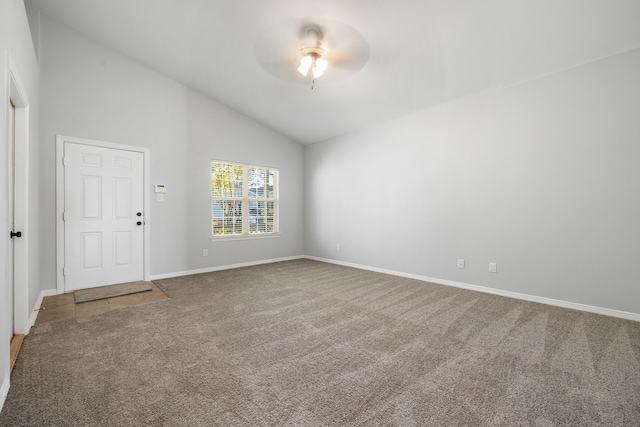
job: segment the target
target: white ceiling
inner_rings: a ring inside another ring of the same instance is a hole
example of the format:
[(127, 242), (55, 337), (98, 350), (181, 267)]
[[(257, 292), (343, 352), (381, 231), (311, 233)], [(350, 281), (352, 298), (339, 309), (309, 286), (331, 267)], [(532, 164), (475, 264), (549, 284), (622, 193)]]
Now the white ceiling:
[[(312, 143), (352, 131), (372, 123), (388, 120), (458, 97), (490, 88), (524, 81), (632, 49), (640, 47), (640, 0), (236, 0), (24, 0), (29, 8), (37, 8), (50, 17), (301, 143)], [(317, 81), (313, 92), (308, 85), (283, 81), (264, 70), (258, 63), (254, 49), (260, 35), (291, 20), (311, 21), (315, 19), (344, 23), (358, 31), (369, 45), (369, 61), (359, 72), (346, 79), (331, 80), (331, 69)]]

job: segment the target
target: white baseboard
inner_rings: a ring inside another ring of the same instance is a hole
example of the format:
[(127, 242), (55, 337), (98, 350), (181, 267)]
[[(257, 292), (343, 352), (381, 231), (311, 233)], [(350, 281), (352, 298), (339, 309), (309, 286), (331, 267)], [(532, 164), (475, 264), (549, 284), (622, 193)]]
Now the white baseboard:
[(1, 412), (5, 401), (8, 394), (10, 384), (10, 380), (8, 376), (7, 378), (5, 378), (0, 389), (0, 412)]
[(219, 266), (193, 270), (159, 274), (155, 275), (151, 275), (150, 280), (157, 280), (178, 277), (211, 272), (232, 269), (252, 266), (272, 263), (300, 259), (304, 258), (303, 254), (298, 256), (286, 257), (282, 258), (262, 260), (228, 265)]
[(577, 310), (640, 322), (640, 314), (577, 303), (532, 295), (508, 291), (441, 279), (384, 269), (346, 262), (311, 256), (304, 256), (304, 258), (328, 263), (350, 267), (392, 275), (419, 280), (442, 285), (449, 286), (491, 294), (528, 301)]
[[(601, 307), (543, 297), (492, 288), (408, 273), (330, 259), (305, 255), (254, 261), (192, 270), (151, 275), (149, 280), (157, 280), (211, 272), (293, 260), (305, 258), (318, 261), (376, 272), (428, 282), (486, 293), (517, 299), (577, 310), (640, 322), (640, 314)], [(30, 325), (33, 326), (44, 297), (57, 294), (56, 290), (41, 291), (30, 318)]]
[[(44, 297), (49, 296), (57, 295), (57, 289), (52, 289), (46, 290), (41, 291), (36, 302), (29, 318), (29, 329), (34, 325), (37, 318), (38, 313), (41, 308)], [(30, 331), (27, 331), (27, 335), (28, 333)]]

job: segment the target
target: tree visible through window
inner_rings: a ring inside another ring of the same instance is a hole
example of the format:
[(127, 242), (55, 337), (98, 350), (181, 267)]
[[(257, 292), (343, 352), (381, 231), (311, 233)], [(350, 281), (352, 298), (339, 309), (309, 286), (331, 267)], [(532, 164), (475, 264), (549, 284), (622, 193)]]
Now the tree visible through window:
[(214, 160), (211, 164), (212, 229), (212, 236), (236, 236), (260, 234), (272, 234), (278, 232), (278, 222), (277, 218), (278, 204), (278, 170), (270, 168), (230, 163)]

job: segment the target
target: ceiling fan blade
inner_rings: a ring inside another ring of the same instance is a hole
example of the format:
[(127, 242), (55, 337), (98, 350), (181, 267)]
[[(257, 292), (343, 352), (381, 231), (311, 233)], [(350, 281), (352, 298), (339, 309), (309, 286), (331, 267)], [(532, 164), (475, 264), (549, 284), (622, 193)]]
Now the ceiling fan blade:
[(331, 64), (332, 66), (356, 71), (362, 68), (368, 62), (370, 53), (369, 46), (361, 35), (354, 30), (350, 31), (344, 29), (336, 33), (332, 33), (327, 41), (330, 48)]
[(335, 68), (352, 71), (357, 71), (363, 68), (366, 63), (366, 61), (355, 60), (351, 57), (347, 58), (341, 57), (333, 58), (332, 56), (330, 64), (330, 68)]

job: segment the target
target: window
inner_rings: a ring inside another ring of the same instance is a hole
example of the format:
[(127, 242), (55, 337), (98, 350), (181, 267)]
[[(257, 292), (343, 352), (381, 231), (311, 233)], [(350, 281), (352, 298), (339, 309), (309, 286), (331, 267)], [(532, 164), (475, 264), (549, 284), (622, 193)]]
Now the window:
[(270, 168), (230, 163), (214, 160), (211, 164), (212, 229), (212, 238), (242, 236), (272, 235), (278, 233), (278, 170)]

